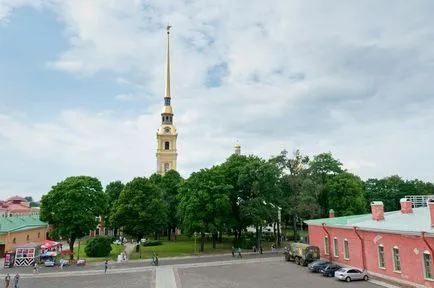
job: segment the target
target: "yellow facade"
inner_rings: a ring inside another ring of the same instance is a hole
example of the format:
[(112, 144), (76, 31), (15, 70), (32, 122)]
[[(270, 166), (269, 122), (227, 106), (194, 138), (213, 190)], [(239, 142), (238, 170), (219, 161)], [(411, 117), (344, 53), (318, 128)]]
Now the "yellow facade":
[(157, 159), (157, 171), (160, 175), (164, 175), (168, 170), (177, 170), (177, 130), (173, 123), (173, 110), (171, 104), (170, 81), (170, 30), (169, 32), (170, 26), (167, 26), (167, 44), (166, 67), (166, 76), (165, 93), (163, 110), (161, 114), (162, 120), (161, 124), (157, 132), (157, 151), (156, 155)]
[(44, 240), (46, 240), (46, 235), (49, 230), (49, 226), (46, 227), (41, 227), (19, 231), (15, 231), (0, 235), (0, 242), (5, 242), (5, 251), (14, 250), (18, 246), (26, 245), (31, 243), (40, 244)]

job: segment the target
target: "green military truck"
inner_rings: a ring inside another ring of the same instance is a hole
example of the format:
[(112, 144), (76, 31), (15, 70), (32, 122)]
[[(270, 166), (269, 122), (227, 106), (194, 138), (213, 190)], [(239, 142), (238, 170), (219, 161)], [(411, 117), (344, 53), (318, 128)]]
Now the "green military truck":
[(320, 252), (319, 247), (303, 243), (289, 243), (286, 248), (284, 252), (286, 262), (287, 261), (294, 261), (298, 265), (307, 266), (307, 264), (319, 259), (320, 259)]

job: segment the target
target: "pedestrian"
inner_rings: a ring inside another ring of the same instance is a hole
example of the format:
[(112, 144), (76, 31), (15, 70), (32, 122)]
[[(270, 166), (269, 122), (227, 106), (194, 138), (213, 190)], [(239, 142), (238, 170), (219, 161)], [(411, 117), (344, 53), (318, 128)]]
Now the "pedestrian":
[(18, 283), (19, 285), (19, 278), (20, 278), (18, 273), (17, 273), (14, 278), (14, 288), (19, 288)]
[(11, 278), (9, 273), (7, 273), (7, 275), (5, 277), (5, 288), (9, 288), (10, 286), (10, 282)]
[(238, 258), (242, 258), (241, 249), (239, 246), (238, 251)]
[(38, 273), (38, 264), (36, 260), (35, 261), (35, 262), (33, 266), (34, 266), (33, 269), (33, 274)]
[(259, 249), (261, 255), (262, 253), (263, 255), (263, 249), (262, 244)]
[(232, 248), (232, 256), (235, 257), (235, 249), (233, 245)]
[(104, 273), (106, 273), (108, 268), (108, 262), (106, 259), (104, 266)]

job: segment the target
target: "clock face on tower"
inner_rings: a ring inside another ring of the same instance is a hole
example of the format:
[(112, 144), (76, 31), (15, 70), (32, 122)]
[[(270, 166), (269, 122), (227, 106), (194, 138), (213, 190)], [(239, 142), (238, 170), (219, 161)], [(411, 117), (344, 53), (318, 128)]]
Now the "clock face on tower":
[(164, 129), (164, 133), (170, 133), (170, 129), (171, 128), (167, 127)]

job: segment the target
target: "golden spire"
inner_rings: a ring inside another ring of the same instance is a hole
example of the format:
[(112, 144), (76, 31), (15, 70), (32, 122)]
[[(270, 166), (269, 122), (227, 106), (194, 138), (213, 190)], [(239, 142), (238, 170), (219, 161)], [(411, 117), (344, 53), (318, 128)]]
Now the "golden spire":
[(166, 65), (166, 74), (165, 93), (165, 97), (171, 97), (170, 88), (170, 30), (171, 26), (169, 25), (166, 26), (167, 36), (167, 46)]

